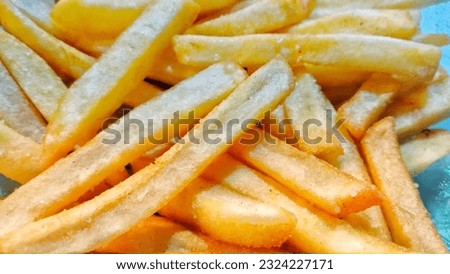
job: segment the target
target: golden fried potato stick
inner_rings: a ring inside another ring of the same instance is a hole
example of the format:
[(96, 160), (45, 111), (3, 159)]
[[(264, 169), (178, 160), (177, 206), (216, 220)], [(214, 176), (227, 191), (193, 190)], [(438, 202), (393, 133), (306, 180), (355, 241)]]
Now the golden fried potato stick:
[(391, 242), (375, 237), (359, 229), (353, 227), (348, 223), (323, 212), (312, 206), (307, 202), (280, 185), (270, 178), (246, 166), (228, 155), (224, 154), (216, 160), (202, 173), (203, 177), (219, 182), (223, 185), (243, 194), (259, 200), (279, 206), (289, 211), (295, 215), (298, 221), (290, 239), (286, 242), (295, 252), (320, 253), (402, 253), (407, 250)]
[(32, 19), (38, 25), (46, 30), (52, 28), (52, 24), (50, 18), (50, 14), (55, 4), (55, 0), (42, 0), (38, 1), (32, 0), (12, 0), (11, 2), (16, 6), (24, 13)]
[(409, 39), (418, 32), (419, 23), (412, 12), (408, 10), (369, 10), (350, 10), (338, 12), (331, 15), (309, 20), (298, 24), (285, 30), (287, 32), (295, 34), (335, 34), (339, 33), (354, 34), (363, 34), (385, 36), (404, 39)]
[(42, 146), (33, 140), (22, 135), (9, 127), (2, 121), (0, 121), (0, 173), (17, 182), (23, 184), (27, 182), (41, 172), (40, 165), (40, 158), (42, 155)]
[(310, 74), (304, 73), (300, 73), (297, 77), (296, 87), (284, 102), (284, 106), (287, 117), (292, 120), (291, 126), (295, 136), (298, 140), (296, 146), (302, 150), (316, 156), (329, 162), (335, 161), (337, 157), (343, 153), (343, 151), (340, 140), (333, 134), (329, 130), (328, 123), (336, 124), (336, 114), (332, 105), (321, 91), (321, 87), (317, 85), (316, 81)]
[(450, 44), (450, 36), (446, 34), (439, 33), (435, 34), (425, 34), (421, 33), (412, 37), (412, 41), (414, 41), (420, 43), (428, 44), (433, 45), (440, 47), (442, 47), (446, 46)]
[(364, 155), (373, 179), (379, 190), (383, 192), (384, 196), (382, 207), (394, 241), (399, 244), (412, 249), (413, 251), (427, 253), (448, 253), (447, 249), (431, 220), (428, 212), (424, 206), (418, 191), (403, 162), (400, 151), (394, 126), (395, 121), (392, 117), (388, 117), (373, 125), (367, 132), (361, 143)]
[[(350, 136), (344, 132), (343, 133), (346, 141), (342, 143), (344, 153), (338, 157), (336, 165), (340, 170), (369, 185), (372, 185), (372, 181), (364, 162), (359, 152), (357, 147)], [(354, 226), (362, 228), (369, 233), (382, 239), (390, 241), (392, 240), (390, 232), (380, 206), (374, 206), (359, 212), (350, 214), (344, 219)]]
[(267, 204), (262, 201), (254, 200), (220, 185), (216, 185), (203, 179), (197, 178), (179, 194), (167, 205), (159, 211), (159, 213), (170, 218), (195, 227), (212, 238), (226, 243), (246, 246), (251, 247), (264, 247), (268, 248), (281, 246), (289, 237), (296, 224), (296, 219), (292, 214), (278, 207), (274, 204)]
[(424, 130), (424, 131), (401, 145), (400, 148), (403, 160), (411, 176), (416, 176), (433, 163), (449, 154), (450, 154), (450, 148), (449, 144), (450, 138), (450, 132), (446, 130)]
[(35, 51), (52, 66), (55, 70), (75, 78), (80, 77), (95, 61), (95, 59), (89, 56), (84, 54), (52, 36), (43, 30), (35, 23), (25, 15), (8, 0), (0, 1), (0, 22), (5, 29), (10, 33), (14, 35), (24, 43)]
[[(115, 38), (128, 28), (149, 5), (153, 5), (155, 1), (149, 0), (134, 0), (122, 1), (100, 0), (60, 0), (54, 7), (51, 12), (51, 19), (56, 29), (65, 29), (70, 30), (76, 33), (83, 33), (89, 36), (104, 38)], [(95, 18), (95, 20), (84, 20), (88, 18)]]
[(174, 49), (180, 62), (185, 64), (202, 66), (225, 60), (233, 61), (245, 67), (257, 66), (265, 63), (279, 54), (287, 59), (291, 65), (301, 65), (305, 63), (328, 66), (343, 67), (347, 69), (386, 73), (393, 74), (406, 79), (421, 82), (431, 80), (437, 69), (441, 55), (441, 51), (438, 47), (387, 37), (364, 35), (338, 34), (308, 35), (282, 34), (255, 34), (233, 37), (227, 37), (192, 35), (178, 35), (174, 37)]
[[(196, 127), (179, 143), (173, 147), (153, 164), (133, 175), (127, 180), (91, 200), (73, 208), (36, 222), (30, 223), (17, 230), (9, 228), (10, 222), (0, 222), (7, 224), (10, 233), (0, 238), (0, 253), (79, 253), (91, 251), (103, 244), (124, 233), (132, 226), (150, 216), (165, 205), (202, 172), (213, 160), (227, 149), (243, 132), (243, 126), (252, 126), (255, 122), (246, 119), (261, 119), (265, 112), (279, 104), (287, 95), (293, 87), (294, 79), (290, 67), (284, 62), (280, 60), (274, 60), (257, 71), (248, 79), (236, 88), (233, 93), (211, 112), (207, 115), (201, 124)], [(210, 138), (219, 141), (211, 143), (206, 141), (205, 135), (211, 128), (210, 123), (212, 119), (222, 122), (222, 125), (231, 123), (230, 130), (208, 134)], [(7, 200), (3, 200), (0, 206), (0, 216), (5, 216), (2, 211)], [(239, 124), (231, 121), (246, 121)]]
[[(312, 155), (297, 149), (259, 130), (255, 129), (252, 135), (248, 134), (241, 138), (240, 142), (235, 144), (229, 151), (233, 156), (246, 162), (267, 174), (295, 192), (300, 196), (309, 201), (319, 208), (335, 216), (345, 216), (351, 213), (358, 212), (372, 206), (381, 204), (381, 200), (376, 189), (372, 186), (366, 184), (340, 171), (336, 168), (324, 161), (319, 159)], [(251, 145), (245, 144), (250, 141), (255, 143)]]
[(383, 115), (386, 116), (394, 116), (396, 121), (395, 124), (397, 134), (401, 140), (418, 133), (432, 125), (440, 121), (450, 117), (450, 88), (450, 78), (445, 76), (445, 79), (433, 83), (428, 86), (413, 93), (409, 94), (397, 99), (391, 104)]
[[(203, 117), (235, 89), (237, 85), (245, 79), (246, 75), (244, 71), (236, 65), (223, 63), (214, 65), (202, 72), (167, 91), (160, 96), (133, 110), (127, 115), (100, 133), (88, 143), (65, 158), (60, 160), (25, 186), (21, 188), (8, 197), (0, 206), (0, 223), (5, 223), (9, 226), (0, 226), (0, 236), (14, 230), (23, 225), (53, 214), (63, 209), (69, 204), (77, 200), (85, 192), (98, 184), (110, 174), (126, 165), (158, 145), (155, 140), (160, 140), (166, 132), (169, 140), (174, 137), (173, 129), (163, 123), (164, 120), (174, 119), (172, 124), (181, 123), (180, 119), (187, 119), (191, 111), (199, 118)], [(132, 121), (142, 121), (142, 127), (132, 127)], [(181, 113), (178, 118), (173, 115), (177, 112)], [(195, 121), (184, 120), (189, 125)], [(148, 126), (149, 116), (153, 124)]]
[(103, 120), (119, 108), (127, 94), (133, 90), (143, 80), (153, 61), (170, 43), (171, 37), (175, 34), (181, 32), (194, 21), (198, 13), (198, 6), (190, 0), (170, 0), (166, 1), (156, 0), (154, 5), (150, 5), (134, 23), (119, 38), (110, 50), (79, 79), (73, 84), (61, 103), (53, 119), (48, 126), (45, 141), (44, 162), (51, 163), (67, 154), (76, 145), (82, 145), (97, 132)]
[(338, 117), (346, 119), (344, 125), (353, 137), (357, 140), (361, 139), (366, 131), (374, 122), (378, 121), (383, 113), (388, 107), (388, 106), (393, 100), (395, 95), (400, 89), (401, 85), (397, 80), (393, 79), (390, 75), (374, 73), (360, 88), (356, 94), (348, 101), (339, 107), (338, 112)]
[[(54, 27), (59, 31), (67, 34), (71, 32), (76, 33), (76, 37), (82, 34), (89, 38), (106, 39), (112, 39), (118, 36), (130, 26), (149, 5), (154, 5), (154, 0), (132, 0), (122, 1), (100, 0), (60, 0), (51, 11), (51, 20)], [(195, 0), (196, 3), (200, 5), (200, 13), (208, 13), (232, 5), (239, 0), (216, 0), (212, 1), (206, 0)], [(14, 0), (17, 1), (25, 1), (23, 0)]]
[(426, 6), (443, 2), (443, 0), (316, 0), (316, 8), (330, 8), (347, 9), (370, 8), (376, 8), (380, 9), (385, 8), (408, 9), (415, 8), (421, 8)]
[(14, 37), (2, 29), (0, 29), (0, 58), (22, 89), (47, 121), (51, 121), (53, 116), (57, 109), (61, 100), (66, 93), (68, 89), (61, 79), (43, 59), (32, 50)]
[(26, 96), (2, 63), (0, 61), (0, 85), (1, 89), (0, 96), (0, 120), (3, 120), (7, 125), (21, 134), (32, 139), (36, 142), (41, 143), (44, 137), (46, 124), (44, 120), (36, 109)]
[(230, 13), (225, 14), (219, 17), (199, 23), (189, 28), (186, 33), (190, 34), (220, 36), (233, 36), (258, 33), (266, 33), (292, 25), (299, 22), (307, 16), (308, 7), (310, 2), (309, 0), (263, 0), (259, 1), (255, 1), (246, 7)]

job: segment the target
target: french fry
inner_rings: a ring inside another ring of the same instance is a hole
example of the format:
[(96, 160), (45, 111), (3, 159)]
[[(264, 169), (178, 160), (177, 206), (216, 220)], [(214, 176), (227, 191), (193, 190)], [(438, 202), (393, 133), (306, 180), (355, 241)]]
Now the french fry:
[(394, 126), (394, 120), (391, 116), (374, 124), (367, 132), (361, 143), (364, 154), (372, 177), (379, 190), (383, 192), (384, 196), (382, 207), (394, 241), (417, 252), (432, 253), (448, 253), (447, 249), (434, 226), (414, 184), (402, 160)]
[(316, 7), (321, 8), (345, 8), (349, 9), (364, 8), (389, 8), (404, 9), (419, 8), (438, 3), (443, 2), (443, 0), (355, 0), (316, 0)]
[(1, 89), (0, 96), (0, 119), (4, 121), (7, 125), (21, 134), (32, 139), (41, 144), (45, 131), (45, 122), (38, 112), (28, 99), (4, 66), (2, 62), (0, 62), (0, 85)]
[(180, 62), (185, 64), (202, 66), (225, 60), (231, 60), (245, 67), (257, 66), (265, 63), (279, 54), (287, 59), (291, 65), (301, 65), (306, 62), (316, 65), (342, 67), (348, 69), (375, 72), (379, 72), (397, 75), (409, 80), (413, 80), (418, 82), (431, 80), (437, 69), (441, 55), (440, 48), (394, 38), (364, 35), (338, 34), (310, 35), (278, 34), (256, 34), (232, 37), (226, 37), (191, 35), (178, 35), (174, 37), (174, 49)]
[[(89, 201), (79, 206), (29, 224), (17, 230), (11, 229), (10, 222), (1, 222), (8, 223), (9, 233), (0, 239), (0, 252), (9, 253), (87, 252), (92, 250), (127, 231), (130, 227), (150, 216), (165, 205), (202, 172), (213, 159), (224, 152), (243, 132), (242, 125), (233, 123), (231, 132), (215, 134), (220, 140), (215, 144), (210, 144), (204, 140), (205, 121), (213, 119), (224, 122), (228, 122), (232, 120), (260, 119), (266, 111), (278, 105), (290, 91), (294, 82), (292, 73), (288, 65), (280, 60), (274, 60), (260, 69), (242, 84), (225, 100), (211, 112), (207, 115), (201, 124), (192, 130), (192, 135), (184, 138), (184, 142), (174, 146), (155, 163), (133, 175), (127, 180)], [(4, 210), (8, 205), (5, 199), (0, 205), (0, 211)], [(190, 142), (193, 135), (198, 144)], [(71, 234), (70, 238), (66, 237), (67, 233)], [(91, 220), (88, 223), (81, 220)], [(105, 224), (109, 229), (105, 230)]]
[[(255, 129), (258, 134), (254, 136), (244, 136), (239, 143), (236, 144), (228, 151), (235, 157), (242, 160), (275, 179), (299, 195), (312, 203), (321, 209), (335, 216), (345, 216), (351, 213), (357, 212), (381, 203), (381, 200), (376, 189), (340, 171), (332, 165), (309, 154), (299, 150), (273, 137), (269, 136), (265, 133)], [(249, 140), (258, 142), (252, 145), (245, 145)], [(255, 136), (260, 138), (256, 140)], [(271, 143), (265, 140), (271, 140)]]
[(162, 94), (163, 90), (161, 88), (151, 84), (140, 84), (139, 87), (133, 90), (125, 97), (124, 102), (127, 106), (133, 107), (137, 107), (142, 104), (153, 98), (154, 98)]
[(39, 1), (29, 0), (12, 0), (11, 2), (21, 10), (25, 14), (29, 17), (37, 24), (44, 29), (48, 30), (52, 28), (52, 23), (50, 19), (50, 14), (55, 4), (55, 0), (43, 0)]
[[(57, 29), (65, 29), (70, 30), (76, 33), (83, 33), (89, 36), (104, 38), (115, 38), (130, 26), (149, 5), (153, 5), (155, 1), (149, 0), (138, 0), (120, 1), (98, 0), (94, 1), (86, 0), (60, 0), (54, 7), (51, 12), (51, 18), (52, 22)], [(88, 18), (94, 18), (97, 20), (84, 20)]]
[(296, 146), (304, 151), (331, 162), (335, 161), (337, 157), (343, 153), (342, 147), (339, 139), (328, 131), (329, 127), (325, 125), (331, 122), (334, 126), (336, 122), (336, 114), (334, 108), (324, 95), (313, 77), (310, 74), (304, 73), (297, 76), (297, 80), (295, 89), (285, 101), (284, 106), (288, 118), (292, 120), (291, 128), (294, 133), (294, 137), (298, 140)]
[[(345, 220), (354, 226), (358, 227), (379, 238), (390, 241), (392, 240), (390, 232), (380, 206), (374, 206), (362, 211), (345, 216)], [(372, 181), (364, 162), (356, 146), (351, 137), (345, 134), (344, 132), (346, 140), (342, 144), (344, 153), (338, 157), (336, 165), (340, 170), (369, 185), (371, 185)]]
[(383, 115), (386, 116), (395, 116), (395, 123), (397, 134), (401, 140), (418, 133), (432, 125), (450, 116), (450, 94), (448, 91), (450, 88), (450, 78), (446, 77), (445, 80), (434, 82), (425, 88), (397, 99), (393, 104), (391, 104)]
[(400, 145), (403, 160), (411, 176), (415, 176), (423, 171), (434, 162), (444, 157), (448, 154), (450, 154), (450, 148), (448, 145), (450, 138), (450, 132), (445, 130), (426, 130)]
[(0, 28), (0, 58), (15, 79), (39, 111), (47, 121), (51, 121), (53, 116), (57, 109), (60, 101), (67, 92), (67, 88), (61, 79), (44, 60), (33, 51), (14, 37)]
[(196, 179), (165, 207), (159, 211), (161, 214), (196, 227), (203, 232), (213, 238), (227, 243), (253, 247), (278, 247), (288, 239), (296, 223), (295, 217), (290, 213), (273, 205), (267, 204), (260, 201), (254, 200), (219, 185), (215, 185), (202, 179)]
[[(188, 25), (194, 21), (198, 13), (198, 6), (190, 0), (178, 1), (173, 0), (167, 1), (157, 0), (154, 4), (149, 6), (135, 22), (120, 37), (109, 51), (88, 71), (72, 85), (53, 118), (53, 121), (49, 123), (45, 140), (44, 162), (50, 164), (67, 154), (76, 145), (82, 145), (97, 132), (102, 121), (119, 108), (128, 93), (132, 91), (145, 77), (146, 72), (150, 69), (150, 65), (155, 58), (159, 54), (169, 45), (171, 37), (175, 34), (183, 31)], [(110, 67), (116, 68), (111, 71)]]
[(43, 30), (35, 23), (24, 14), (8, 0), (0, 1), (0, 21), (5, 30), (14, 35), (25, 44), (35, 51), (44, 59), (57, 71), (75, 78), (80, 77), (95, 61), (95, 59), (73, 48), (52, 36)]
[[(8, 197), (0, 206), (0, 222), (9, 224), (0, 228), (0, 235), (3, 235), (23, 225), (53, 214), (63, 209), (69, 204), (77, 200), (85, 192), (98, 184), (112, 172), (126, 165), (157, 145), (149, 141), (150, 136), (157, 140), (166, 132), (174, 132), (162, 123), (164, 119), (175, 119), (174, 113), (180, 111), (179, 119), (187, 119), (189, 111), (193, 111), (197, 117), (203, 117), (228, 95), (246, 78), (245, 72), (235, 65), (229, 64), (216, 64), (206, 70), (174, 87), (158, 97), (135, 109), (108, 129), (100, 133), (86, 145), (56, 163), (25, 186)], [(142, 129), (133, 129), (124, 119), (145, 121), (151, 116), (154, 123), (151, 130), (145, 122)], [(119, 136), (118, 142), (107, 141), (114, 137)], [(129, 133), (129, 141), (125, 141), (127, 129)], [(148, 134), (149, 130), (153, 132), (152, 136)], [(80, 176), (80, 170), (83, 170), (83, 176)], [(21, 207), (20, 211), (14, 210)], [(144, 142), (140, 143), (141, 137)]]
[(290, 239), (286, 242), (295, 252), (338, 253), (402, 253), (407, 251), (389, 241), (372, 236), (365, 232), (355, 228), (346, 222), (320, 211), (270, 178), (251, 169), (234, 159), (228, 155), (224, 154), (210, 165), (202, 174), (205, 178), (219, 182), (223, 185), (243, 194), (265, 202), (275, 204), (289, 211), (295, 215), (298, 221)]
[(401, 86), (400, 83), (388, 75), (382, 74), (373, 74), (361, 87), (355, 95), (348, 101), (338, 108), (338, 117), (346, 119), (344, 125), (350, 133), (355, 139), (360, 140), (366, 131), (374, 122), (378, 121), (381, 116), (391, 102), (392, 102), (395, 95), (399, 90)]
[[(84, 35), (87, 39), (94, 38), (105, 40), (116, 38), (137, 19), (144, 9), (154, 4), (154, 0), (135, 0), (121, 1), (99, 0), (94, 1), (88, 0), (60, 0), (54, 7), (51, 12), (51, 20), (53, 25), (62, 35), (76, 36)], [(239, 0), (217, 0), (213, 1), (203, 0), (194, 0), (200, 7), (200, 13), (205, 14), (232, 5)], [(97, 20), (89, 20), (95, 18)], [(70, 33), (77, 34), (72, 35)]]
[(417, 33), (419, 23), (415, 18), (414, 14), (409, 10), (350, 10), (333, 13), (334, 14), (302, 22), (285, 30), (287, 32), (295, 34), (334, 34), (338, 33), (355, 34), (363, 34), (385, 36), (404, 39), (408, 39)]
[(0, 121), (0, 173), (19, 183), (24, 184), (41, 172), (40, 164), (40, 158), (42, 155), (42, 146), (33, 140), (22, 135), (12, 129)]
[(445, 34), (418, 34), (413, 37), (412, 36), (412, 41), (414, 41), (420, 43), (428, 44), (433, 45), (440, 47), (442, 47), (446, 46), (450, 44), (450, 39), (449, 35)]
[(232, 36), (259, 33), (265, 33), (297, 23), (307, 16), (309, 0), (263, 0), (253, 2), (245, 8), (218, 17), (195, 25), (188, 29), (186, 33), (191, 34), (220, 36)]

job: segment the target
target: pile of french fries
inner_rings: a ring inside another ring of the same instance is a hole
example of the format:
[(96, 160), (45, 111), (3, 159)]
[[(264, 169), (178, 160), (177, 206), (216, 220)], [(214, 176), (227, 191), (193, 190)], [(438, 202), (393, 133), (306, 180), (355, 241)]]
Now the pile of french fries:
[(252, 253), (265, 252), (348, 253), (448, 253), (447, 249), (431, 220), (411, 177), (449, 152), (450, 132), (442, 130), (428, 131), (427, 127), (450, 116), (450, 79), (445, 70), (439, 67), (442, 46), (450, 43), (447, 34), (420, 34), (419, 8), (442, 1), (387, 0), (383, 1), (301, 0), (59, 0), (1, 0), (0, 10), (0, 173), (23, 185), (0, 203), (0, 253)]

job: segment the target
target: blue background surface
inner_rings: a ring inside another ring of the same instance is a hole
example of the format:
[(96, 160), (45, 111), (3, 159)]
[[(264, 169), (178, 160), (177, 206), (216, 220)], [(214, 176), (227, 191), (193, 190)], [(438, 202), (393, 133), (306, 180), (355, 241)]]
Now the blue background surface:
[[(422, 23), (421, 28), (423, 33), (445, 33), (450, 35), (450, 2), (447, 2), (424, 9), (422, 13)], [(441, 65), (446, 68), (447, 71), (450, 72), (450, 46), (443, 47), (443, 55)], [(450, 130), (450, 119), (449, 119), (436, 125), (435, 128), (445, 128)]]

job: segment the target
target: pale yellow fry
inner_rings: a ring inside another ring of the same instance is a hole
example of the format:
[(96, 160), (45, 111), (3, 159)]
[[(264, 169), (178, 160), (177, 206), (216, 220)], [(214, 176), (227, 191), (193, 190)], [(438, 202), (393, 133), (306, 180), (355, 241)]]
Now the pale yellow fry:
[(0, 64), (0, 86), (1, 90), (0, 95), (0, 120), (3, 120), (7, 125), (21, 134), (34, 140), (39, 143), (43, 142), (43, 137), (45, 133), (45, 122), (38, 112), (9, 73), (1, 61)]
[(432, 253), (448, 253), (447, 249), (434, 226), (414, 184), (402, 160), (394, 127), (394, 120), (391, 116), (378, 122), (369, 129), (361, 143), (366, 160), (373, 179), (379, 190), (383, 192), (384, 196), (382, 207), (394, 241), (417, 252)]
[(19, 183), (24, 184), (41, 172), (40, 165), (40, 158), (42, 155), (42, 146), (31, 139), (24, 136), (15, 131), (0, 121), (0, 173), (13, 180)]
[(296, 219), (288, 212), (273, 205), (254, 200), (219, 185), (215, 185), (202, 179), (197, 178), (166, 206), (158, 212), (163, 215), (198, 228), (201, 231), (213, 238), (227, 243), (253, 247), (278, 247), (288, 239), (296, 223)]
[(438, 47), (387, 37), (364, 35), (336, 34), (312, 35), (277, 34), (255, 34), (233, 37), (226, 37), (191, 35), (178, 35), (174, 37), (174, 49), (180, 62), (186, 64), (204, 66), (221, 60), (231, 60), (245, 67), (257, 66), (265, 63), (279, 54), (287, 59), (291, 65), (300, 65), (304, 63), (327, 66), (344, 67), (348, 69), (376, 72), (380, 72), (398, 75), (407, 79), (419, 82), (433, 79), (442, 53)]
[(79, 79), (73, 84), (64, 98), (52, 121), (48, 126), (45, 141), (44, 161), (51, 163), (67, 154), (76, 145), (82, 145), (88, 140), (93, 137), (98, 130), (103, 120), (119, 108), (126, 96), (145, 78), (146, 72), (150, 69), (152, 61), (170, 44), (170, 40), (173, 35), (182, 31), (195, 20), (198, 13), (198, 6), (190, 0), (172, 0), (168, 1), (156, 0), (154, 5), (150, 5), (134, 23), (123, 33), (110, 50)]
[[(51, 12), (51, 21), (55, 30), (67, 38), (67, 35), (72, 36), (70, 40), (75, 40), (82, 35), (88, 38), (93, 38), (105, 40), (116, 38), (119, 35), (136, 20), (145, 8), (154, 4), (154, 0), (129, 0), (125, 1), (109, 0), (60, 0), (54, 7)], [(216, 0), (212, 1), (206, 0), (195, 0), (196, 3), (200, 5), (200, 13), (205, 14), (232, 5), (239, 0)]]
[(334, 34), (338, 33), (357, 34), (364, 34), (385, 36), (397, 38), (409, 39), (417, 32), (419, 23), (409, 10), (372, 10), (354, 10), (338, 12), (334, 14), (327, 16), (302, 22), (285, 30), (287, 32), (295, 34)]
[(366, 131), (374, 122), (378, 121), (383, 113), (391, 102), (392, 102), (395, 95), (399, 90), (401, 86), (400, 83), (388, 75), (375, 73), (366, 81), (352, 98), (339, 107), (338, 112), (339, 117), (346, 119), (344, 125), (350, 133), (355, 139), (360, 140)]
[[(173, 129), (163, 124), (163, 120), (174, 119), (174, 123), (179, 122), (174, 116), (175, 112), (180, 111), (180, 119), (186, 119), (192, 110), (197, 118), (203, 117), (235, 89), (237, 85), (245, 79), (245, 72), (235, 65), (222, 63), (214, 65), (190, 79), (184, 81), (158, 97), (135, 109), (109, 128), (101, 132), (87, 144), (73, 153), (57, 162), (50, 168), (23, 187), (12, 194), (0, 206), (0, 223), (8, 223), (8, 226), (0, 226), (0, 236), (14, 230), (23, 225), (53, 214), (63, 209), (70, 203), (75, 201), (84, 193), (99, 183), (111, 173), (123, 167), (149, 150), (159, 145), (151, 141), (150, 136), (155, 140), (160, 140), (166, 131), (168, 140), (173, 138)], [(132, 121), (143, 121), (143, 126), (139, 129), (128, 124)], [(147, 121), (152, 117), (153, 127), (149, 128)]]
[(95, 61), (95, 59), (89, 56), (84, 54), (52, 36), (43, 30), (35, 23), (25, 15), (8, 0), (0, 1), (0, 21), (2, 25), (7, 31), (15, 36), (24, 43), (35, 51), (51, 65), (55, 70), (76, 78), (80, 77)]
[(242, 164), (226, 154), (216, 160), (203, 172), (202, 176), (209, 179), (214, 180), (243, 194), (265, 202), (274, 204), (283, 208), (289, 211), (295, 215), (298, 221), (290, 239), (286, 242), (292, 247), (294, 251), (312, 253), (404, 253), (406, 250), (388, 241), (373, 236), (361, 230), (355, 228), (346, 222), (325, 213), (313, 207), (308, 203), (291, 192), (287, 190), (273, 180)]
[(136, 107), (148, 101), (149, 100), (162, 94), (163, 90), (161, 88), (151, 84), (148, 84), (144, 83), (146, 84), (141, 84), (135, 89), (130, 92), (125, 98), (123, 103), (127, 105), (132, 107)]
[[(361, 228), (373, 235), (386, 240), (390, 241), (392, 240), (390, 232), (380, 206), (373, 206), (363, 211), (351, 214), (345, 217), (345, 219), (354, 226)], [(373, 184), (364, 162), (352, 138), (344, 133), (346, 138), (345, 142), (342, 142), (342, 146), (344, 151), (343, 155), (338, 157), (336, 165), (340, 170), (364, 182), (368, 185)]]
[(450, 154), (450, 132), (446, 130), (426, 130), (400, 145), (403, 160), (411, 176), (417, 175), (420, 173), (433, 163), (449, 154)]
[[(105, 192), (95, 198), (72, 209), (64, 211), (52, 216), (24, 226), (18, 230), (10, 229), (8, 221), (8, 228), (11, 232), (0, 239), (0, 252), (7, 253), (48, 253), (52, 252), (67, 253), (81, 253), (90, 251), (129, 230), (130, 227), (150, 216), (165, 205), (202, 172), (213, 160), (227, 149), (243, 132), (243, 126), (252, 126), (238, 123), (232, 123), (231, 129), (220, 133), (208, 134), (210, 138), (220, 140), (213, 144), (205, 139), (205, 131), (210, 130), (209, 121), (213, 119), (226, 124), (233, 120), (243, 121), (249, 119), (259, 119), (263, 117), (264, 113), (279, 104), (287, 95), (293, 86), (294, 79), (289, 66), (281, 60), (274, 60), (260, 69), (244, 82), (226, 99), (205, 117), (203, 121), (196, 127), (179, 143), (173, 147), (154, 164), (149, 166), (132, 176), (127, 180)], [(0, 211), (5, 207), (5, 199), (0, 205)], [(68, 233), (72, 237), (65, 237)]]
[(446, 46), (450, 44), (450, 36), (446, 34), (424, 34), (420, 33), (422, 34), (418, 34), (413, 37), (412, 36), (412, 41), (414, 41), (420, 43), (428, 44), (433, 45), (440, 47), (442, 47)]
[(22, 89), (47, 121), (51, 121), (53, 116), (57, 109), (61, 100), (67, 92), (67, 88), (61, 79), (44, 60), (33, 51), (14, 37), (0, 28), (0, 58)]
[[(336, 124), (336, 116), (334, 112), (334, 108), (322, 92), (320, 86), (318, 86), (314, 78), (310, 74), (305, 73), (298, 75), (295, 89), (285, 101), (284, 106), (287, 117), (293, 121), (291, 125), (295, 137), (298, 138), (297, 146), (302, 150), (317, 156), (332, 163), (337, 157), (343, 153), (342, 147), (339, 140), (330, 129), (330, 128)], [(327, 126), (331, 123), (331, 127)]]
[(400, 98), (390, 105), (384, 115), (394, 116), (396, 121), (395, 124), (397, 133), (400, 139), (404, 139), (407, 137), (418, 133), (441, 120), (443, 120), (450, 116), (450, 78), (446, 77), (444, 80), (433, 83), (424, 89)]
[[(351, 213), (357, 212), (381, 203), (381, 200), (375, 188), (364, 183), (340, 171), (336, 168), (324, 161), (319, 159), (312, 155), (297, 149), (285, 143), (258, 130), (255, 130), (251, 135), (243, 137), (240, 142), (234, 145), (229, 151), (234, 157), (241, 159), (272, 177), (302, 197), (314, 204), (319, 208), (336, 216), (345, 216)], [(249, 140), (253, 140), (255, 144), (249, 145), (244, 144)], [(265, 140), (271, 139), (271, 143)], [(260, 137), (256, 140), (255, 136)]]
[(316, 7), (321, 8), (338, 8), (342, 9), (345, 8), (349, 9), (362, 8), (393, 8), (402, 9), (419, 8), (437, 3), (444, 2), (444, 0), (316, 0)]
[(77, 33), (83, 33), (89, 35), (105, 38), (111, 38), (116, 37), (126, 29), (136, 19), (149, 4), (154, 4), (154, 0), (129, 0), (125, 1), (109, 0), (60, 0), (51, 11), (51, 18), (52, 22), (57, 29), (65, 29)]
[(12, 0), (11, 2), (16, 6), (24, 13), (28, 16), (36, 23), (41, 27), (45, 29), (51, 29), (52, 25), (50, 18), (50, 13), (53, 8), (55, 4), (55, 0), (42, 0), (38, 1), (34, 0)]
[(265, 33), (279, 29), (297, 23), (307, 16), (307, 11), (310, 0), (263, 0), (256, 1), (244, 8), (198, 24), (193, 26), (185, 32), (191, 34), (223, 36), (232, 36), (259, 33)]

